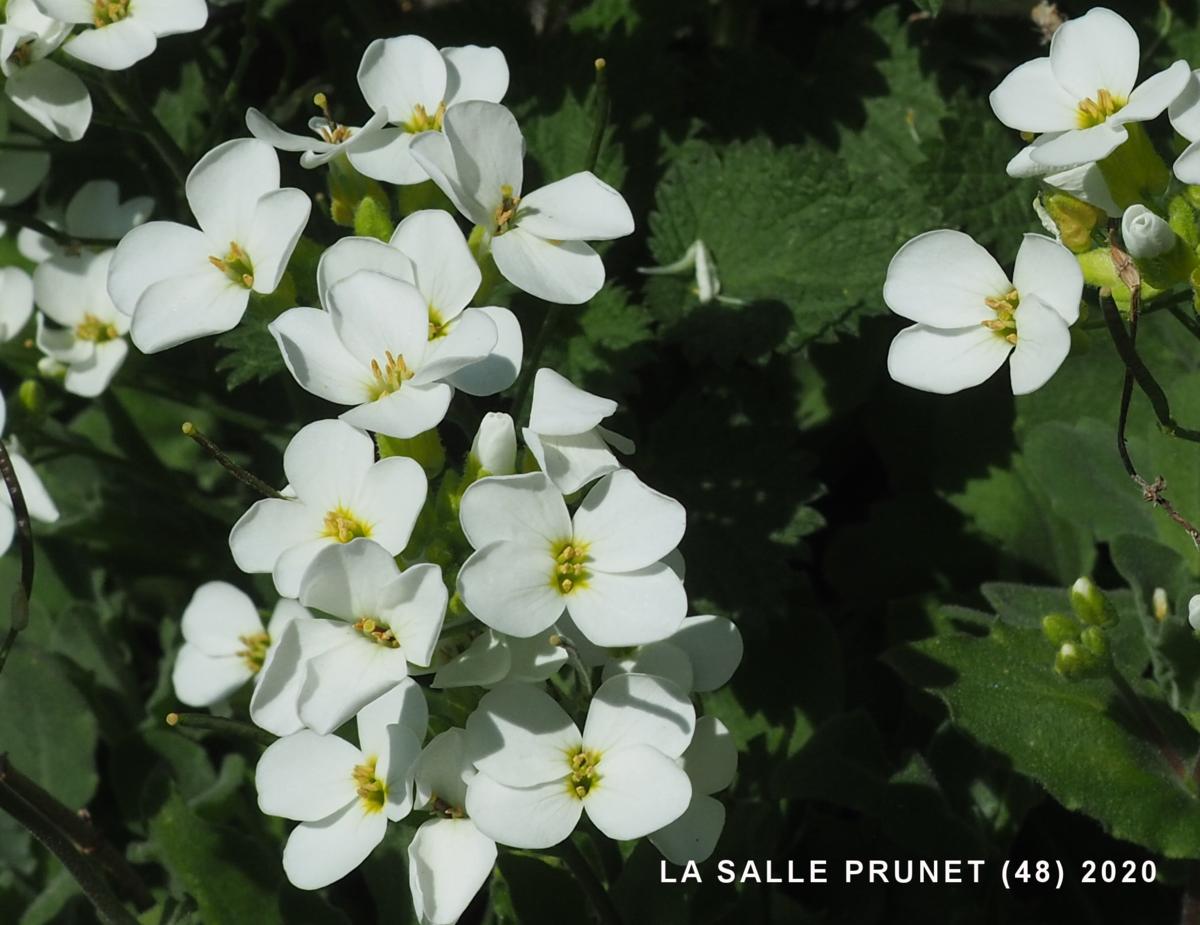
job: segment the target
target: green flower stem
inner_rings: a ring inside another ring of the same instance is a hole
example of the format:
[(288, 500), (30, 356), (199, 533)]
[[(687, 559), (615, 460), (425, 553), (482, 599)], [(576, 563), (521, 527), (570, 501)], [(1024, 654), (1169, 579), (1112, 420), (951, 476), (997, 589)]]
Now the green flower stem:
[(167, 715), (166, 724), (174, 728), (179, 727), (209, 730), (231, 736), (247, 739), (265, 747), (276, 741), (276, 737), (267, 731), (240, 721), (198, 713), (173, 713)]
[(10, 624), (8, 632), (0, 648), (0, 672), (2, 672), (17, 637), (28, 625), (30, 601), (32, 597), (35, 566), (33, 539), (29, 512), (6, 446), (0, 440), (0, 473), (9, 495), (15, 522), (15, 534), (19, 545), (21, 560), (20, 582), (12, 594)]
[(0, 754), (0, 786), (6, 787), (40, 813), (71, 840), (77, 850), (84, 855), (91, 856), (113, 880), (121, 892), (131, 900), (140, 911), (153, 907), (154, 899), (139, 876), (115, 847), (107, 841), (92, 824), (86, 811), (74, 812), (14, 767), (4, 755)]
[(526, 366), (517, 385), (512, 404), (512, 415), (515, 420), (520, 420), (541, 356), (548, 344), (563, 306), (553, 303), (549, 304), (540, 329), (531, 348), (526, 357)]
[(229, 112), (236, 101), (253, 55), (258, 45), (258, 30), (262, 0), (246, 0), (242, 23), (242, 37), (238, 57), (232, 74), (211, 118), (209, 129), (204, 138), (203, 150), (207, 151), (214, 147)]
[(1114, 664), (1110, 663), (1109, 676), (1113, 683), (1120, 700), (1140, 723), (1144, 731), (1177, 778), (1187, 786), (1190, 791), (1193, 787), (1192, 777), (1179, 753), (1170, 743), (1165, 733), (1143, 702)]
[(575, 672), (586, 697), (590, 698), (592, 694), (592, 686), (590, 673), (580, 657), (577, 646), (567, 637), (557, 633), (549, 638), (550, 644), (561, 648), (567, 653), (569, 663)]
[(606, 889), (576, 845), (569, 838), (559, 845), (558, 853), (579, 884), (603, 925), (624, 925), (621, 916), (610, 898)]
[(58, 243), (70, 246), (89, 246), (109, 248), (117, 245), (116, 240), (101, 238), (75, 237), (33, 216), (11, 207), (0, 206), (0, 221), (32, 230)]
[(611, 103), (608, 91), (606, 59), (598, 57), (594, 63), (595, 70), (594, 99), (595, 121), (584, 169), (594, 172), (598, 161), (610, 115)]
[(48, 850), (54, 854), (79, 885), (94, 907), (99, 921), (105, 925), (138, 925), (137, 921), (117, 898), (100, 873), (87, 857), (79, 851), (71, 839), (33, 806), (15, 793), (4, 780), (0, 780), (0, 809), (7, 813), (34, 836)]

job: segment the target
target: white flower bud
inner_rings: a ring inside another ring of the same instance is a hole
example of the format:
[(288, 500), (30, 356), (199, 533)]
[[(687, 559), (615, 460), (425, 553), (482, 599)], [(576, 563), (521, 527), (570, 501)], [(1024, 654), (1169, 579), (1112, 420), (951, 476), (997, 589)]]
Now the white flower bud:
[(1142, 205), (1136, 204), (1126, 209), (1122, 218), (1122, 236), (1127, 252), (1137, 259), (1148, 259), (1158, 257), (1173, 249), (1177, 240), (1174, 232), (1166, 221)]
[(1200, 632), (1200, 595), (1196, 595), (1190, 598), (1188, 605), (1188, 622), (1195, 631)]
[(480, 469), (491, 475), (508, 475), (516, 473), (516, 461), (517, 449), (514, 424), (512, 419), (507, 413), (491, 412), (484, 416), (481, 422), (470, 451), (471, 457), (478, 462)]

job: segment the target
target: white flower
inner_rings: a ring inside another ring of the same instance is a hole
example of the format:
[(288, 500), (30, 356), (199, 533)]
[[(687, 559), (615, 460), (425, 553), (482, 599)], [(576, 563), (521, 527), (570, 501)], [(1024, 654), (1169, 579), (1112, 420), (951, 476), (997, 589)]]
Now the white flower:
[(468, 456), (467, 471), (477, 478), (495, 475), (507, 475), (516, 473), (517, 459), (517, 447), (514, 424), (510, 415), (502, 412), (488, 412), (482, 419), (471, 446)]
[(311, 203), (303, 191), (280, 187), (279, 160), (273, 148), (258, 139), (237, 139), (218, 146), (199, 161), (186, 180), (186, 195), (201, 229), (170, 222), (150, 222), (131, 231), (119, 244), (109, 277), (109, 292), (118, 309), (132, 317), (132, 340), (143, 352), (152, 353), (210, 334), (222, 333), (236, 326), (246, 310), (251, 291), (268, 295), (276, 289), (309, 216)]
[(334, 286), (329, 293), (329, 311), (294, 307), (271, 323), (270, 328), (294, 377), (303, 388), (334, 403), (356, 406), (339, 416), (349, 424), (393, 437), (410, 438), (438, 426), (445, 415), (454, 391), (447, 378), (487, 353), (496, 342), (496, 326), (484, 315), (475, 316), (457, 344), (459, 351), (436, 351), (429, 339), (429, 317), (425, 300), (414, 285), (376, 271), (362, 270)]
[(365, 434), (343, 422), (327, 420), (305, 426), (293, 438), (284, 453), (283, 467), (289, 481), (285, 499), (264, 499), (256, 502), (234, 526), (230, 535), (230, 549), (239, 568), (248, 573), (272, 573), (277, 591), (284, 597), (298, 597), (304, 572), (322, 548), (368, 536), (394, 556), (404, 551), (427, 492), (427, 479), (418, 462), (406, 457), (390, 457), (375, 462), (373, 441)]
[(252, 135), (282, 151), (301, 152), (300, 165), (308, 170), (318, 167), (340, 155), (347, 154), (369, 142), (387, 122), (387, 111), (377, 112), (363, 127), (345, 126), (333, 120), (323, 95), (318, 95), (315, 100), (324, 110), (324, 116), (310, 119), (309, 128), (315, 134), (307, 136), (287, 132), (281, 129), (256, 108), (247, 109), (245, 122)]
[[(91, 180), (82, 185), (72, 197), (63, 212), (41, 213), (40, 217), (50, 225), (63, 231), (70, 237), (96, 239), (117, 242), (130, 231), (147, 220), (154, 209), (154, 200), (147, 196), (138, 196), (122, 202), (118, 185), (110, 180)], [(18, 234), (18, 247), (23, 256), (36, 263), (59, 258), (72, 258), (80, 252), (77, 246), (64, 244), (33, 229), (23, 227)]]
[(84, 135), (91, 121), (93, 109), (90, 95), (82, 80), (75, 74), (48, 58), (71, 33), (71, 25), (45, 16), (31, 0), (8, 0), (5, 10), (6, 21), (0, 25), (0, 73), (5, 79), (4, 92), (14, 105), (49, 132), (66, 141), (77, 141)]
[(9, 266), (0, 268), (0, 342), (7, 342), (17, 335), (25, 326), (33, 312), (33, 282), (29, 275), (21, 268)]
[(730, 679), (740, 663), (744, 651), (740, 633), (732, 622), (722, 617), (711, 615), (687, 617), (678, 630), (667, 639), (635, 647), (631, 650), (605, 654), (603, 677), (606, 680), (621, 673), (648, 674), (666, 678), (688, 693), (703, 693), (717, 690)]
[(1178, 157), (1174, 165), (1174, 171), (1181, 181), (1190, 184), (1200, 183), (1200, 71), (1193, 71), (1183, 90), (1169, 108), (1169, 116), (1172, 124), (1176, 131), (1191, 143)]
[(679, 761), (691, 781), (693, 795), (687, 810), (677, 819), (663, 828), (649, 835), (649, 839), (672, 865), (683, 865), (690, 861), (702, 862), (712, 854), (724, 825), (725, 807), (710, 795), (728, 787), (737, 771), (737, 748), (727, 728), (716, 717), (697, 718), (693, 739)]
[(1025, 147), (1009, 161), (1007, 168), (1008, 176), (1016, 178), (1039, 178), (1047, 185), (1103, 210), (1111, 217), (1120, 217), (1123, 211), (1116, 203), (1098, 164), (1089, 163), (1061, 171), (1038, 164), (1033, 160), (1032, 153), (1047, 136), (1043, 136), (1032, 144)]
[(535, 376), (529, 426), (522, 430), (525, 443), (541, 468), (563, 494), (571, 494), (601, 476), (620, 468), (621, 464), (610, 450), (610, 444), (626, 455), (635, 451), (631, 441), (600, 426), (600, 422), (617, 411), (617, 403), (585, 391), (551, 369), (541, 367)]
[(265, 750), (257, 765), (255, 777), (259, 807), (264, 813), (300, 821), (289, 837), (283, 853), (283, 868), (291, 884), (302, 889), (320, 889), (356, 869), (384, 837), (388, 822), (403, 819), (412, 809), (413, 770), (429, 718), (418, 690), (415, 702), (410, 689), (398, 687), (363, 708), (357, 718), (359, 747), (333, 735), (319, 735), (306, 729), (277, 740)]
[(458, 574), (458, 590), (468, 609), (485, 624), (510, 635), (530, 637), (552, 626), (566, 609), (588, 640), (603, 646), (635, 645), (665, 638), (679, 628), (687, 609), (681, 578), (663, 560), (678, 544), (685, 530), (685, 511), (678, 502), (646, 486), (628, 469), (606, 475), (588, 492), (572, 519), (560, 493), (542, 472), (486, 478), (472, 484), (464, 494), (460, 509), (461, 525), (474, 551)]
[(525, 849), (543, 849), (558, 844), (571, 834), (584, 811), (600, 831), (614, 840), (631, 840), (654, 832), (679, 818), (691, 802), (692, 790), (687, 774), (675, 763), (691, 740), (695, 723), (695, 710), (683, 694), (663, 680), (640, 675), (622, 675), (601, 685), (591, 702), (582, 734), (562, 708), (544, 692), (526, 685), (505, 685), (486, 694), (466, 723), (468, 752), (479, 772), (468, 784), (466, 809), (480, 831), (499, 843)]
[(1043, 385), (1065, 360), (1070, 348), (1069, 326), (1077, 319), (1083, 284), (1082, 271), (1070, 251), (1048, 237), (1026, 233), (1017, 257), (1012, 283), (991, 255), (967, 235), (950, 229), (924, 233), (906, 243), (891, 260), (882, 296), (892, 312), (919, 323), (901, 331), (892, 342), (888, 360), (889, 373), (895, 381), (926, 391), (949, 394), (984, 382), (1009, 358), (1013, 394), (1028, 394)]
[(205, 26), (208, 14), (206, 0), (35, 0), (45, 14), (66, 23), (86, 24), (90, 27), (79, 33), (64, 45), (64, 51), (76, 59), (106, 70), (123, 70), (151, 55), (156, 48), (158, 38), (197, 31)]
[(522, 197), (524, 141), (514, 117), (505, 107), (489, 102), (466, 102), (447, 110), (443, 133), (424, 133), (412, 141), (413, 155), (464, 216), (483, 229), (482, 247), (489, 247), (499, 271), (517, 287), (547, 301), (574, 305), (590, 300), (603, 285), (605, 276), (602, 258), (584, 241), (613, 239), (629, 235), (635, 227), (630, 211), (621, 194), (588, 171), (576, 173)]
[(1149, 259), (1163, 255), (1174, 248), (1177, 238), (1169, 224), (1162, 218), (1141, 204), (1134, 204), (1125, 210), (1121, 224), (1122, 240), (1128, 253), (1137, 259)]
[[(59, 518), (59, 511), (33, 467), (20, 453), (14, 441), (5, 444), (29, 514), (32, 519), (45, 523), (55, 523)], [(9, 550), (15, 535), (16, 520), (7, 486), (0, 484), (0, 556)], [(0, 394), (0, 435), (4, 431), (6, 420), (6, 404)]]
[(488, 878), (497, 858), (496, 842), (478, 830), (465, 809), (467, 784), (476, 772), (466, 754), (466, 734), (463, 729), (451, 728), (432, 739), (418, 758), (415, 771), (415, 809), (428, 809), (435, 816), (420, 826), (408, 848), (409, 887), (418, 921), (423, 925), (453, 925)]
[(391, 125), (375, 135), (371, 141), (350, 151), (351, 164), (360, 172), (379, 181), (401, 184), (417, 184), (429, 177), (410, 152), (411, 143), (422, 133), (440, 131), (447, 107), (467, 101), (482, 100), (499, 103), (507, 91), (509, 76), (506, 60), (499, 48), (470, 46), (439, 49), (415, 34), (373, 41), (365, 51), (358, 73), (359, 86), (369, 105), (378, 113), (384, 113)]
[(307, 613), (296, 601), (280, 599), (265, 630), (254, 602), (243, 591), (226, 582), (212, 581), (198, 587), (184, 611), (181, 626), (184, 642), (176, 658), (172, 678), (177, 699), (190, 706), (206, 707), (225, 700), (250, 679), (258, 683), (263, 665), (289, 623)]
[(546, 680), (567, 662), (569, 656), (562, 646), (550, 644), (551, 634), (547, 632), (527, 638), (509, 636), (489, 629), (474, 639), (468, 648), (444, 664), (435, 675), (432, 686), (444, 689), (475, 686), (489, 687), (508, 681), (539, 683)]
[[(48, 356), (65, 367), (64, 389), (70, 393), (85, 397), (94, 397), (105, 391), (126, 358), (128, 347), (125, 337), (131, 320), (117, 310), (108, 295), (107, 279), (114, 250), (97, 253), (83, 252), (75, 256), (61, 256), (38, 265), (33, 277), (36, 302), (41, 310), (37, 319), (37, 346)], [(53, 328), (45, 322), (47, 317), (58, 326)]]
[(1053, 134), (1031, 151), (1032, 160), (1045, 166), (1063, 168), (1104, 159), (1128, 138), (1127, 124), (1152, 120), (1162, 113), (1183, 90), (1191, 70), (1182, 59), (1135, 88), (1140, 61), (1140, 45), (1136, 32), (1121, 16), (1105, 8), (1094, 8), (1083, 16), (1065, 22), (1054, 34), (1048, 56), (1030, 61), (1013, 70), (992, 93), (989, 100), (996, 115), (1006, 126), (1024, 132)]
[(306, 726), (320, 733), (331, 732), (367, 703), (407, 678), (409, 661), (419, 666), (429, 666), (444, 617), (448, 596), (438, 565), (420, 563), (400, 572), (392, 555), (376, 542), (358, 538), (348, 544), (327, 547), (319, 553), (305, 573), (300, 591), (301, 604), (334, 617), (337, 635), (327, 631), (324, 643), (328, 648), (305, 661), (305, 677), (298, 702), (298, 713)]
[(1188, 606), (1188, 620), (1189, 624), (1194, 631), (1200, 632), (1200, 595), (1194, 595), (1189, 599)]

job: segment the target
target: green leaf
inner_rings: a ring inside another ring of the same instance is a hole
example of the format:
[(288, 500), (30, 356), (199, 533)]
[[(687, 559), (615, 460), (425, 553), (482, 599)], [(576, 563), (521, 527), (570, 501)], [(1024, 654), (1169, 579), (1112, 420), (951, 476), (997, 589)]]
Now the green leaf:
[(37, 783), (70, 808), (82, 808), (96, 792), (97, 780), (94, 755), (98, 737), (97, 722), (90, 706), (68, 678), (69, 663), (32, 645), (18, 643), (10, 654), (0, 679), (0, 752), (6, 752), (17, 769)]
[(942, 8), (944, 0), (914, 0), (917, 7), (923, 11), (935, 17), (939, 14)]
[(239, 325), (216, 339), (216, 344), (231, 352), (219, 359), (216, 366), (217, 371), (226, 373), (226, 385), (230, 391), (250, 381), (262, 382), (286, 370), (278, 345), (268, 329), (269, 324), (282, 312), (296, 305), (296, 288), (289, 275), (285, 275), (280, 287), (270, 297), (252, 296), (250, 306)]
[[(582, 101), (573, 92), (568, 91), (559, 109), (549, 114), (529, 113), (529, 107), (518, 108), (517, 112), (530, 155), (541, 170), (541, 184), (552, 182), (588, 168), (587, 162), (596, 125), (596, 116), (592, 103), (594, 90)], [(616, 127), (610, 122), (605, 129), (598, 162), (593, 172), (606, 182), (619, 189), (624, 181), (626, 170), (623, 147), (616, 141)], [(527, 178), (526, 189), (535, 188)]]
[[(1106, 678), (1069, 683), (1052, 671), (1053, 650), (1039, 630), (998, 619), (985, 637), (950, 632), (889, 653), (889, 661), (911, 682), (932, 691), (947, 704), (952, 721), (984, 744), (1007, 755), (1017, 770), (1034, 778), (1067, 808), (1084, 812), (1101, 822), (1116, 837), (1132, 841), (1170, 857), (1200, 857), (1200, 799), (1176, 778), (1154, 745), (1140, 734), (1138, 723), (1116, 699), (1112, 682)], [(1146, 689), (1142, 699), (1183, 755), (1195, 754), (1200, 739)], [(1025, 612), (1022, 621), (1032, 623), (1037, 614)]]

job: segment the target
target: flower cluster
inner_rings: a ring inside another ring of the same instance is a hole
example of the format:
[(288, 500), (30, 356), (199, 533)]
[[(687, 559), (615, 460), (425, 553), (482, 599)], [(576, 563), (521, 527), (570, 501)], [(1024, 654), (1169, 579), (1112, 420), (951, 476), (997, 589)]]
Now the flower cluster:
[[(698, 696), (728, 682), (742, 657), (739, 631), (722, 616), (690, 616), (680, 546), (687, 524), (682, 504), (644, 483), (626, 464), (635, 444), (607, 427), (619, 406), (560, 375), (526, 354), (521, 318), (489, 297), (499, 276), (534, 297), (562, 304), (586, 303), (605, 285), (605, 263), (592, 245), (631, 234), (634, 220), (621, 194), (587, 170), (524, 190), (524, 138), (505, 105), (509, 67), (499, 48), (437, 48), (417, 35), (371, 43), (357, 73), (367, 111), (351, 125), (336, 121), (327, 96), (317, 93), (312, 137), (291, 134), (255, 108), (245, 114), (250, 136), (220, 143), (192, 167), (183, 190), (195, 223), (150, 220), (150, 200), (121, 201), (113, 183), (91, 182), (60, 213), (44, 212), (45, 234), (23, 230), (20, 247), (36, 271), (0, 277), (0, 331), (15, 335), (37, 306), (37, 343), (46, 356), (42, 369), (78, 396), (95, 396), (110, 383), (131, 344), (147, 355), (235, 328), (250, 309), (269, 314), (267, 328), (296, 386), (333, 405), (337, 416), (305, 424), (285, 446), (279, 490), (244, 472), (265, 494), (231, 528), (228, 551), (243, 573), (269, 575), (279, 598), (268, 621), (242, 589), (218, 580), (199, 586), (184, 613), (173, 678), (177, 699), (194, 708), (233, 704), (276, 740), (263, 752), (255, 777), (261, 811), (294, 821), (281, 862), (295, 887), (320, 889), (353, 871), (385, 837), (390, 822), (414, 827), (407, 870), (419, 921), (454, 923), (488, 878), (501, 846), (546, 851), (568, 838), (583, 820), (613, 840), (648, 837), (672, 863), (704, 859), (713, 851), (725, 819), (717, 794), (736, 774), (736, 746), (718, 718), (697, 715)], [(38, 0), (13, 65), (57, 74), (45, 51), (57, 47), (97, 68), (125, 67), (151, 52), (158, 37), (204, 24), (191, 2), (102, 3)], [(352, 233), (325, 244), (305, 237), (315, 200), (285, 182), (278, 151), (299, 153), (301, 167), (323, 171), (329, 191), (316, 205)], [(514, 387), (514, 413), (524, 420), (493, 410), (477, 422), (466, 458), (449, 461), (441, 438), (470, 412), (470, 401), (451, 412), (457, 394), (491, 397)], [(58, 516), (31, 478), (26, 496), (45, 501), (34, 516)], [(24, 0), (8, 0), (8, 29), (21, 20)], [(423, 203), (391, 223), (394, 200)], [(28, 196), (40, 177), (0, 192)], [(418, 196), (387, 188), (422, 185)]]
[[(1018, 66), (994, 89), (989, 100), (996, 117), (1028, 142), (1007, 165), (1011, 177), (1039, 177), (1042, 188), (1033, 207), (1050, 236), (1027, 234), (1020, 247), (1011, 279), (985, 249), (959, 230), (931, 230), (905, 244), (890, 263), (882, 294), (892, 312), (917, 323), (896, 335), (888, 357), (888, 371), (897, 382), (930, 392), (952, 393), (984, 382), (1008, 360), (1013, 394), (1026, 394), (1044, 385), (1067, 358), (1085, 284), (1097, 287), (1128, 316), (1133, 298), (1145, 303), (1169, 289), (1188, 286), (1200, 298), (1198, 206), (1194, 183), (1200, 182), (1200, 76), (1182, 59), (1138, 83), (1142, 54), (1137, 34), (1121, 15), (1099, 7), (1056, 28), (1047, 55)], [(1170, 169), (1156, 150), (1144, 126), (1165, 114), (1188, 145)]]

